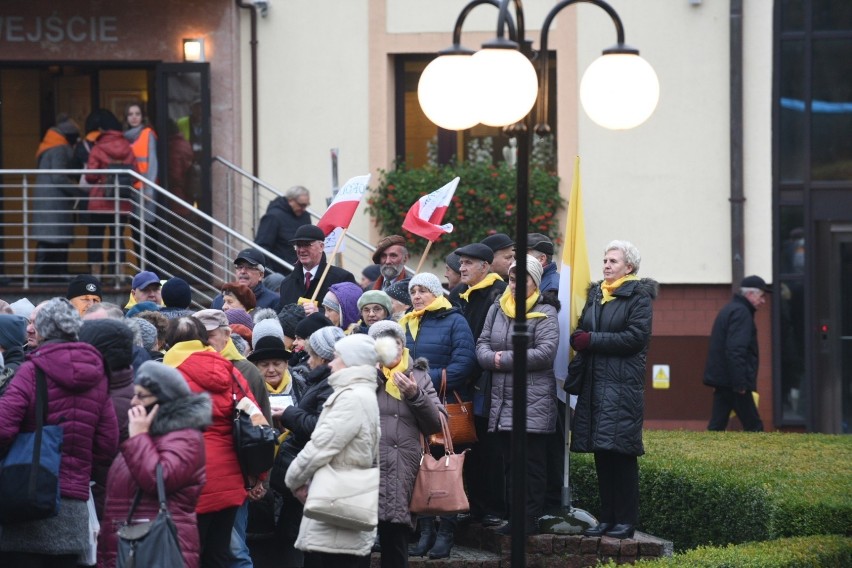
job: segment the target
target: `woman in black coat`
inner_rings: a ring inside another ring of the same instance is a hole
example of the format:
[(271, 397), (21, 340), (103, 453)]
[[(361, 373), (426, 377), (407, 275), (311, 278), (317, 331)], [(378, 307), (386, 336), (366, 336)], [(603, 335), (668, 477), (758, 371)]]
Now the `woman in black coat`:
[(576, 353), (569, 369), (569, 377), (582, 377), (577, 404), (573, 419), (571, 451), (594, 453), (601, 505), (600, 524), (583, 532), (587, 536), (609, 536), (615, 538), (632, 538), (638, 519), (638, 457), (644, 453), (642, 441), (644, 379), (647, 353), (652, 324), (652, 301), (657, 297), (658, 285), (655, 280), (637, 277), (641, 258), (638, 251), (629, 241), (613, 241), (606, 247), (603, 272), (605, 280), (590, 286), (587, 302), (570, 342)]

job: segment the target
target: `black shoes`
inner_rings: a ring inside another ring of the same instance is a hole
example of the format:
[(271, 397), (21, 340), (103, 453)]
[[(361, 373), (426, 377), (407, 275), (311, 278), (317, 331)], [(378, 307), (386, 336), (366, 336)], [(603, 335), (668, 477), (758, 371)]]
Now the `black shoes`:
[(606, 536), (611, 538), (620, 539), (628, 539), (633, 537), (635, 530), (634, 525), (628, 524), (617, 524), (606, 532)]
[(487, 527), (498, 526), (503, 523), (503, 519), (499, 516), (490, 514), (486, 514), (481, 518), (481, 522), (482, 526)]
[(583, 535), (589, 537), (602, 537), (613, 527), (613, 523), (603, 522), (594, 527), (587, 529), (583, 531)]
[(435, 543), (437, 535), (433, 518), (421, 518), (418, 524), (421, 532), (417, 544), (409, 548), (409, 556), (425, 556)]

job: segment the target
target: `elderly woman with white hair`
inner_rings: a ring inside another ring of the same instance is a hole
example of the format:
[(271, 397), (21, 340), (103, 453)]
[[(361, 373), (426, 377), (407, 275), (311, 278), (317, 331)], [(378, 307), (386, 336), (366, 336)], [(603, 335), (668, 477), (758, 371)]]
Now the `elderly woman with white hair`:
[(569, 382), (576, 384), (571, 393), (579, 396), (573, 419), (571, 451), (594, 453), (601, 505), (600, 524), (583, 532), (587, 536), (608, 536), (614, 538), (632, 538), (638, 520), (639, 492), (638, 457), (644, 453), (642, 438), (646, 357), (652, 329), (652, 302), (658, 294), (658, 283), (651, 279), (638, 277), (641, 258), (635, 246), (628, 242), (616, 240), (607, 245), (603, 260), (603, 281), (590, 285), (587, 301), (570, 342), (576, 353), (569, 367)]
[(62, 425), (63, 437), (59, 475), (60, 504), (56, 515), (41, 520), (4, 524), (0, 533), (0, 566), (43, 566), (74, 567), (80, 553), (89, 546), (88, 508), (89, 488), (93, 465), (109, 466), (118, 450), (118, 423), (108, 391), (108, 383), (101, 354), (91, 345), (77, 341), (82, 321), (77, 310), (65, 298), (54, 298), (40, 305), (34, 321), (36, 348), (18, 370), (0, 401), (0, 452), (5, 453), (18, 434), (36, 430), (36, 384), (38, 375), (43, 375), (47, 388), (47, 413), (43, 422), (47, 425)]
[(397, 353), (392, 361), (379, 365), (377, 393), (381, 420), (381, 468), (378, 529), (381, 548), (381, 567), (386, 568), (404, 568), (408, 566), (408, 537), (414, 525), (409, 507), (421, 457), (421, 435), (428, 435), (441, 431), (440, 415), (443, 409), (429, 375), (429, 362), (423, 358), (414, 359), (405, 345), (405, 333), (398, 323), (388, 320), (375, 322), (369, 329), (369, 335), (376, 339), (389, 338), (396, 343)]
[[(476, 347), (477, 358), (481, 367), (492, 372), (492, 385), (487, 429), (498, 434), (503, 455), (505, 472), (508, 480), (506, 502), (511, 503), (511, 485), (515, 472), (512, 468), (511, 442), (513, 417), (513, 376), (514, 368), (512, 335), (516, 317), (520, 310), (524, 311), (527, 322), (529, 338), (527, 352), (527, 412), (525, 444), (527, 449), (527, 479), (526, 490), (525, 533), (532, 534), (538, 533), (537, 520), (544, 512), (547, 484), (547, 457), (546, 452), (547, 434), (555, 432), (557, 421), (554, 364), (559, 338), (557, 315), (560, 306), (554, 292), (541, 293), (539, 289), (543, 272), (540, 262), (529, 254), (517, 260), (527, 263), (526, 304), (520, 307), (515, 304), (516, 272), (517, 262), (512, 262), (508, 272), (509, 285), (497, 302), (490, 309)], [(497, 531), (502, 534), (510, 534), (511, 529), (508, 523)]]

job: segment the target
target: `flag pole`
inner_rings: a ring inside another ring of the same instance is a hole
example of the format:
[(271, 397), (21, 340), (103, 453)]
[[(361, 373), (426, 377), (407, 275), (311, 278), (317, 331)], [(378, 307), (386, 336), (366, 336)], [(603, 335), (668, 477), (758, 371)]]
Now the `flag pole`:
[(420, 273), (420, 270), (431, 248), (433, 241), (429, 241), (423, 253), (422, 254), (416, 269), (415, 274)]
[[(311, 303), (315, 302), (319, 291), (321, 288), (329, 270), (330, 270), (331, 264), (327, 262), (326, 266), (315, 289), (315, 290), (310, 299)], [(345, 227), (342, 231), (339, 237), (335, 243), (335, 246), (330, 256), (333, 258), (337, 253), (349, 228)]]

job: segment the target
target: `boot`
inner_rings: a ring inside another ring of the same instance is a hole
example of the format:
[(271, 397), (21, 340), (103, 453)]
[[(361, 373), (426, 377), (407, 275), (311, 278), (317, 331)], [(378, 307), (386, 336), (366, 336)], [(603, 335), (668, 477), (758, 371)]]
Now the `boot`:
[(454, 531), (452, 526), (446, 526), (451, 523), (447, 523), (442, 520), (437, 536), (436, 540), (428, 555), (430, 559), (440, 559), (449, 557), (454, 544)]
[(436, 534), (434, 517), (421, 517), (418, 522), (420, 533), (419, 542), (414, 546), (409, 548), (409, 556), (425, 556), (430, 549), (432, 548), (436, 541)]

